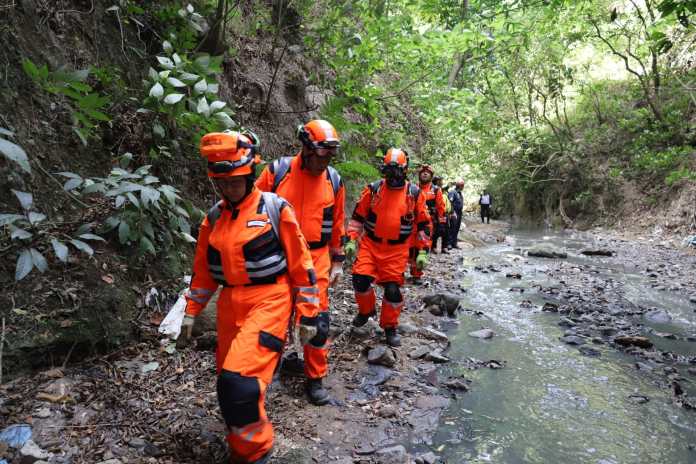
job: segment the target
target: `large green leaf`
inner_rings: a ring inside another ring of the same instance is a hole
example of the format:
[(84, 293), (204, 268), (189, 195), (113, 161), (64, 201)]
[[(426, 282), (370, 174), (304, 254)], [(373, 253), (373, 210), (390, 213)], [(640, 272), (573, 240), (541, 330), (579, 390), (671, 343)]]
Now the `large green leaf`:
[(20, 281), (30, 273), (34, 266), (30, 249), (21, 250), (16, 264), (15, 279), (16, 281)]
[(27, 173), (31, 173), (31, 169), (28, 158), (26, 153), (20, 146), (2, 138), (0, 138), (0, 152), (8, 159), (16, 163)]
[(55, 254), (58, 259), (62, 262), (67, 262), (68, 255), (69, 251), (67, 246), (60, 241), (52, 237), (51, 242)]

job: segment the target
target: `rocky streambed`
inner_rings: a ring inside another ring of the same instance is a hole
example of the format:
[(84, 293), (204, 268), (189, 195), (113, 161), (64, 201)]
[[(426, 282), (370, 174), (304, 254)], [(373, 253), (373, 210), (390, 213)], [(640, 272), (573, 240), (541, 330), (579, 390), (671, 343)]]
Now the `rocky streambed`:
[[(326, 382), (335, 401), (327, 407), (312, 406), (304, 399), (302, 378), (283, 368), (267, 394), (267, 407), (277, 433), (275, 463), (590, 462), (687, 462), (696, 458), (696, 411), (692, 411), (696, 394), (696, 306), (695, 257), (679, 249), (627, 241), (600, 232), (551, 234), (508, 230), (504, 223), (481, 226), (470, 224), (461, 249), (446, 255), (434, 255), (423, 286), (406, 286), (407, 305), (401, 327), (403, 347), (392, 349), (382, 343), (381, 331), (372, 321), (361, 330), (351, 330), (350, 321), (356, 311), (348, 275), (333, 296), (331, 370)], [(153, 325), (151, 337), (138, 345), (67, 368), (56, 368), (0, 386), (0, 462), (100, 463), (173, 463), (224, 462), (223, 424), (218, 412), (214, 376), (214, 333), (203, 332), (194, 347), (178, 351), (169, 343), (162, 343)], [(531, 248), (551, 257), (527, 256)]]

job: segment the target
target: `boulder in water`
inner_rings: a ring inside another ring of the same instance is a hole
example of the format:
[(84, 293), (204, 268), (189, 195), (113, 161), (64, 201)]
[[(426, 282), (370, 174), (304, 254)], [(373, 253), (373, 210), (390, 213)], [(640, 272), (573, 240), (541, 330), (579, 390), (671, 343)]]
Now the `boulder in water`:
[(672, 318), (670, 314), (666, 310), (662, 309), (655, 309), (647, 312), (644, 316), (648, 321), (655, 323), (667, 323), (671, 322)]
[(528, 256), (534, 257), (547, 258), (553, 258), (563, 259), (567, 258), (567, 253), (564, 251), (556, 247), (549, 244), (538, 244), (529, 248), (527, 252)]
[(492, 338), (495, 334), (492, 330), (487, 328), (483, 328), (483, 329), (476, 331), (470, 332), (468, 335), (475, 338), (484, 339), (488, 339)]
[(627, 335), (623, 336), (615, 337), (614, 342), (619, 345), (627, 347), (630, 346), (636, 346), (642, 348), (650, 348), (654, 345), (647, 337), (639, 336), (630, 336)]
[(431, 307), (435, 306), (439, 307), (439, 313), (446, 311), (449, 316), (455, 315), (460, 303), (460, 299), (453, 295), (445, 293), (438, 294), (433, 294), (423, 297), (423, 301), (427, 307)]
[(614, 255), (614, 252), (610, 250), (602, 249), (586, 249), (581, 251), (581, 255), (582, 254), (586, 256), (607, 256), (609, 257)]
[(586, 340), (582, 337), (575, 335), (567, 335), (560, 338), (561, 341), (567, 344), (577, 346), (586, 344)]

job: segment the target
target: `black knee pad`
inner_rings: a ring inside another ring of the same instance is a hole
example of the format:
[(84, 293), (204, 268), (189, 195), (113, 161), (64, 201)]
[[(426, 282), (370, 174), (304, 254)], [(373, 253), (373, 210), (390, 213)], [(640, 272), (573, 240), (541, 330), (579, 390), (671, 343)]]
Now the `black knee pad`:
[(218, 377), (217, 386), (218, 398), (223, 417), (228, 427), (242, 427), (257, 422), (260, 418), (260, 413), (258, 403), (261, 394), (258, 381), (255, 377), (246, 377), (234, 372), (227, 371), (223, 369)]
[(367, 291), (374, 280), (375, 279), (371, 277), (366, 275), (357, 274), (353, 274), (352, 278), (353, 282), (354, 290), (358, 292), (362, 293)]
[(403, 301), (403, 297), (400, 291), (400, 288), (398, 284), (394, 282), (387, 282), (383, 284), (384, 290), (384, 298), (388, 301), (392, 303), (399, 303)]
[(329, 332), (330, 326), (330, 321), (329, 312), (325, 311), (318, 314), (316, 318), (317, 328), (317, 334), (310, 341), (311, 345), (317, 348), (323, 348), (326, 343), (328, 339)]

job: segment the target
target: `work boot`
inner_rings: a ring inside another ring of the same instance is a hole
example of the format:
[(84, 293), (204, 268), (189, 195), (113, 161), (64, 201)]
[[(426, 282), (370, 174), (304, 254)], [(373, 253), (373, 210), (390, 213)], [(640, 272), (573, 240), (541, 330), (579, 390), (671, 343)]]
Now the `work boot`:
[(397, 328), (393, 327), (391, 328), (385, 328), (385, 336), (386, 342), (389, 346), (396, 347), (401, 346), (401, 340), (400, 336), (397, 331)]
[(295, 376), (295, 377), (304, 375), (304, 362), (299, 356), (297, 352), (291, 352), (281, 358), (280, 366), (280, 370), (281, 374), (289, 376)]
[(321, 378), (316, 379), (307, 379), (305, 387), (306, 389), (306, 393), (310, 402), (315, 405), (319, 405), (319, 406), (327, 404), (329, 401), (329, 394), (327, 390), (323, 387)]
[(367, 315), (366, 315), (359, 313), (355, 316), (351, 324), (355, 327), (362, 327), (368, 322), (369, 318), (375, 315), (375, 312), (373, 312)]

